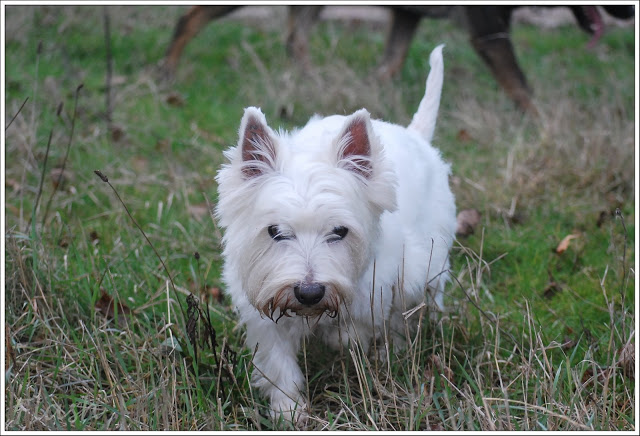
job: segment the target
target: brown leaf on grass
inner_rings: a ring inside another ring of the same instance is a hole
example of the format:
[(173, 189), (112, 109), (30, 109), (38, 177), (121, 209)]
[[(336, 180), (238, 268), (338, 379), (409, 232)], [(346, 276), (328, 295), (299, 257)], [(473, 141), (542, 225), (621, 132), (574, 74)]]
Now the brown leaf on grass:
[(111, 139), (115, 142), (119, 142), (124, 136), (125, 132), (124, 128), (121, 127), (116, 125), (111, 125), (110, 127), (110, 131)]
[(565, 337), (562, 344), (561, 345), (561, 349), (565, 351), (572, 349), (577, 345), (577, 341), (569, 337)]
[(155, 147), (156, 151), (164, 152), (169, 150), (170, 144), (169, 140), (165, 139), (160, 139), (156, 141)]
[(563, 290), (563, 286), (554, 281), (551, 281), (547, 286), (543, 292), (543, 297), (547, 299), (550, 299)]
[(97, 310), (110, 319), (115, 317), (116, 309), (116, 303), (117, 305), (117, 313), (120, 315), (127, 315), (132, 313), (132, 310), (127, 306), (119, 301), (116, 302), (102, 287), (101, 290), (101, 295), (100, 299), (96, 302), (95, 306), (96, 310)]
[(69, 181), (71, 181), (73, 178), (72, 174), (67, 170), (60, 167), (50, 169), (50, 176), (52, 185), (56, 189), (65, 189)]
[(581, 381), (582, 384), (584, 385), (588, 384), (593, 381), (594, 373), (593, 369), (591, 368), (587, 368), (583, 374)]
[(596, 225), (599, 229), (613, 214), (611, 212), (607, 211), (601, 211), (598, 218)]
[(6, 355), (5, 362), (5, 371), (6, 373), (13, 364), (14, 364), (15, 360), (15, 353), (12, 344), (10, 329), (9, 325), (5, 321), (5, 357)]
[(99, 241), (100, 239), (98, 233), (94, 230), (92, 230), (89, 235), (91, 241), (93, 245), (95, 245), (100, 242)]
[(170, 105), (176, 107), (180, 107), (184, 106), (184, 98), (178, 93), (173, 92), (169, 94), (166, 98), (166, 102)]
[(568, 235), (564, 237), (555, 250), (556, 254), (561, 254), (567, 250), (570, 244), (570, 241), (579, 237), (580, 235), (576, 233), (573, 233)]
[(456, 137), (458, 141), (463, 142), (469, 142), (473, 139), (466, 129), (460, 129), (458, 132)]
[(210, 286), (208, 283), (202, 286), (198, 286), (193, 280), (189, 280), (189, 288), (192, 294), (201, 294), (207, 302), (208, 301), (212, 300), (219, 303), (223, 302), (224, 295), (221, 289), (215, 286)]
[(220, 289), (221, 288), (215, 287), (208, 287), (207, 289), (207, 293), (209, 297), (210, 297), (219, 303), (222, 303), (224, 295)]
[(466, 236), (470, 235), (474, 233), (475, 229), (481, 220), (481, 215), (479, 211), (475, 209), (466, 209), (459, 212), (457, 217), (457, 221), (456, 236)]

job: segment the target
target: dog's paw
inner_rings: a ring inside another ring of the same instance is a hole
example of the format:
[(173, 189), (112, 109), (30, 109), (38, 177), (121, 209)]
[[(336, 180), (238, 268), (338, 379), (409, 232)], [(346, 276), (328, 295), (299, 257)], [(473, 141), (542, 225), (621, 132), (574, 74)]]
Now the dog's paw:
[(279, 399), (272, 398), (270, 414), (272, 418), (277, 421), (281, 417), (286, 421), (293, 424), (298, 428), (306, 427), (309, 421), (309, 416), (306, 403), (301, 399), (296, 401), (287, 396), (283, 395)]

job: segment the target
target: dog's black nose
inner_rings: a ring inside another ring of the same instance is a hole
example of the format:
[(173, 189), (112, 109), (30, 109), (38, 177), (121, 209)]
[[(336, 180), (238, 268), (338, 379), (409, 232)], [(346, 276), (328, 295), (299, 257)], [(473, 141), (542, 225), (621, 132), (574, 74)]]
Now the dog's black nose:
[(319, 283), (301, 283), (294, 287), (294, 293), (297, 300), (303, 305), (307, 306), (311, 306), (316, 304), (321, 301), (325, 293), (325, 286)]

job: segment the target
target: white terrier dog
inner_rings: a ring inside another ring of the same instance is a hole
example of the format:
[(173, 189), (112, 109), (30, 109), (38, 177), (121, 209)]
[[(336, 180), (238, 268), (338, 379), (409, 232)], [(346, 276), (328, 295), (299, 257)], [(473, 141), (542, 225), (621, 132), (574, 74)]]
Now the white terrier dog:
[(372, 340), (384, 338), (387, 333), (404, 333), (405, 319), (402, 313), (426, 300), (435, 309), (443, 309), (443, 288), (449, 277), (448, 253), (454, 238), (456, 223), (454, 197), (448, 185), (450, 169), (430, 143), (435, 127), (443, 79), (442, 46), (438, 46), (430, 56), (431, 71), (427, 80), (426, 93), (408, 128), (372, 119), (364, 108), (349, 116), (313, 117), (303, 129), (290, 132), (273, 132), (259, 108), (246, 108), (240, 127), (238, 144), (224, 153), (229, 161), (218, 173), (219, 197), (216, 215), (224, 230), (224, 281), (247, 331), (246, 346), (255, 350), (253, 382), (268, 399), (275, 415), (282, 413), (288, 419), (301, 418), (305, 407), (305, 378), (296, 360), (303, 337), (312, 336), (337, 347), (355, 340), (366, 350)]

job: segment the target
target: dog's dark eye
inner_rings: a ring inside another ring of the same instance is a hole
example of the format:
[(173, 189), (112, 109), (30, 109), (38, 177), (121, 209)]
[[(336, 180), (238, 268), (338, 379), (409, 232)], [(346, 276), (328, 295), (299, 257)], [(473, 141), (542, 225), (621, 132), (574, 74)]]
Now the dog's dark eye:
[(328, 239), (328, 242), (336, 242), (343, 239), (347, 234), (348, 232), (348, 228), (341, 226), (339, 226), (334, 228), (331, 234)]
[(269, 235), (273, 240), (278, 241), (287, 240), (292, 239), (292, 236), (281, 232), (278, 226), (276, 225), (272, 225), (267, 228), (267, 230)]

